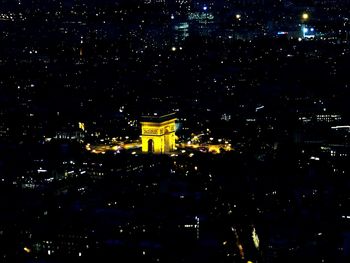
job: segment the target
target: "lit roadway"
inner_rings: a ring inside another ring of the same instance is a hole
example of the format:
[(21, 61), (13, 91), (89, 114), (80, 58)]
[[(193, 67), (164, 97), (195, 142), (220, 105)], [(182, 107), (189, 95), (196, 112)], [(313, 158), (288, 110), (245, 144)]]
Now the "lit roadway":
[[(129, 150), (133, 150), (140, 149), (141, 147), (141, 142), (139, 141), (135, 141), (137, 142), (127, 143), (121, 142), (115, 145), (111, 145), (101, 144), (95, 145), (87, 144), (86, 146), (86, 150), (96, 154), (103, 154), (107, 151)], [(215, 154), (220, 152), (223, 148), (226, 151), (232, 151), (233, 149), (230, 144), (210, 144), (190, 143), (178, 143), (180, 144), (176, 144), (177, 149), (179, 150), (183, 150), (190, 149), (197, 150), (203, 152), (207, 152)]]

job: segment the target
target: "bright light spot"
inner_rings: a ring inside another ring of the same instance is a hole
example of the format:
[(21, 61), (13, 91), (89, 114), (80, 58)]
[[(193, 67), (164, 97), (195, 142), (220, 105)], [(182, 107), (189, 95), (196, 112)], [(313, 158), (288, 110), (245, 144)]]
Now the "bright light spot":
[(85, 124), (81, 122), (79, 122), (78, 125), (79, 125), (79, 129), (83, 130), (84, 132), (85, 130)]
[(259, 238), (256, 232), (256, 230), (257, 229), (253, 228), (252, 236), (254, 244), (257, 250), (259, 250), (259, 245), (260, 243)]
[(241, 14), (237, 14), (235, 15), (236, 19), (240, 19), (241, 18)]
[(48, 255), (51, 255), (51, 250), (49, 250), (47, 251)]
[(176, 47), (172, 47), (171, 49), (174, 53), (176, 51)]
[(172, 13), (171, 18), (172, 19), (174, 19), (174, 15)]
[(309, 29), (312, 31), (310, 32), (314, 32), (314, 28)]
[(303, 32), (306, 33), (308, 32), (308, 28), (303, 28)]
[(298, 40), (299, 42), (302, 41), (302, 38), (299, 37)]
[(27, 247), (25, 247), (23, 248), (26, 253), (30, 253), (31, 251), (31, 249)]
[(260, 106), (256, 108), (256, 112), (264, 108), (264, 106)]
[(332, 129), (350, 129), (350, 126), (349, 125), (345, 125), (343, 126), (334, 126), (330, 128)]
[(306, 20), (309, 19), (309, 14), (307, 13), (303, 13), (302, 15), (302, 19)]
[(207, 6), (203, 6), (203, 10), (205, 11), (209, 8)]
[(79, 251), (78, 256), (81, 257), (82, 255), (81, 251), (80, 253)]
[(238, 244), (237, 247), (238, 247), (241, 258), (242, 259), (244, 259), (244, 253), (243, 246), (240, 244)]

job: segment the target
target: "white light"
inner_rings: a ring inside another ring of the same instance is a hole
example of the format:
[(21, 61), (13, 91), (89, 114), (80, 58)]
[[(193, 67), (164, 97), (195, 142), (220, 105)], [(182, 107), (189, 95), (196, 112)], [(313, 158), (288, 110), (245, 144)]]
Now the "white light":
[(314, 32), (314, 28), (309, 29), (313, 32)]
[(303, 32), (306, 33), (308, 32), (308, 28), (303, 28)]
[(256, 108), (256, 112), (264, 108), (266, 106), (261, 106)]
[(209, 8), (207, 6), (203, 6), (203, 10), (205, 11)]
[(342, 126), (334, 126), (330, 128), (333, 129), (350, 129), (350, 126), (348, 125), (344, 126), (346, 125)]

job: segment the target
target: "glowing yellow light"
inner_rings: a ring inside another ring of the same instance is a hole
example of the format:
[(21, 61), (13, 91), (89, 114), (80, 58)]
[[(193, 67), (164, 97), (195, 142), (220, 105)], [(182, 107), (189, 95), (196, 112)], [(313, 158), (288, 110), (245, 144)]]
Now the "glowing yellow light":
[(303, 13), (302, 15), (302, 19), (305, 20), (309, 19), (309, 14), (307, 13)]
[(236, 14), (235, 18), (236, 16), (236, 19), (240, 19), (241, 18), (241, 14)]
[(247, 261), (247, 263), (254, 263), (251, 261)]
[(176, 47), (172, 47), (171, 49), (172, 51), (176, 51)]
[(241, 244), (237, 244), (237, 248), (238, 247), (241, 258), (242, 259), (244, 259), (244, 253), (243, 246)]
[(81, 122), (79, 122), (79, 129), (83, 130), (84, 132), (85, 130), (85, 124)]
[(259, 238), (256, 232), (256, 230), (257, 229), (253, 228), (252, 235), (253, 241), (255, 246), (258, 251), (259, 249), (259, 245), (260, 243)]
[(91, 151), (91, 148), (89, 143), (85, 146), (86, 150)]
[(27, 247), (24, 247), (23, 249), (26, 253), (30, 253), (31, 251), (31, 249)]

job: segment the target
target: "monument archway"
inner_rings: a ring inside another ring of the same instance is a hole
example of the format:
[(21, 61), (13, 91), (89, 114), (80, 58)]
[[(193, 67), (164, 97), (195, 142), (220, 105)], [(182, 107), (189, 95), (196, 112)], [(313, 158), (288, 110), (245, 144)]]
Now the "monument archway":
[(149, 152), (156, 153), (168, 153), (175, 150), (175, 122), (176, 120), (175, 113), (168, 114), (159, 116), (143, 116), (141, 121), (142, 137), (142, 152), (149, 153)]

